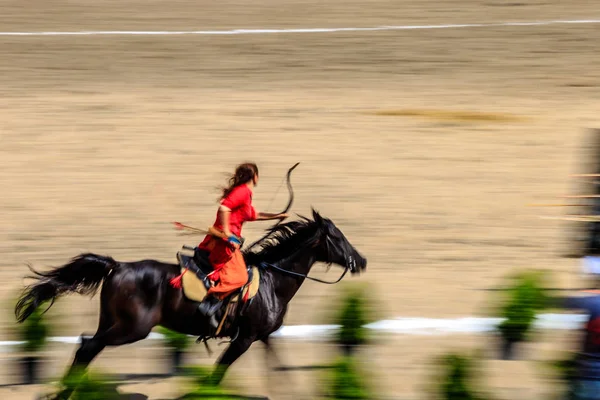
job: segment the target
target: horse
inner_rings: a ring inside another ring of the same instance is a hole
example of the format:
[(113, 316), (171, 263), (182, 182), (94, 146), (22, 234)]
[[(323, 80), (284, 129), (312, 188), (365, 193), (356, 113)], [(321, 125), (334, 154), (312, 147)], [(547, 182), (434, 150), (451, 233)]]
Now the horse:
[[(198, 313), (198, 302), (187, 299), (182, 290), (171, 286), (169, 281), (180, 274), (180, 265), (148, 259), (132, 262), (119, 262), (108, 256), (86, 253), (73, 258), (69, 263), (46, 272), (39, 272), (30, 267), (36, 281), (24, 289), (15, 307), (15, 313), (18, 323), (25, 321), (37, 307), (50, 301), (50, 307), (62, 294), (73, 293), (94, 296), (101, 284), (99, 325), (96, 332), (91, 338), (81, 335), (81, 343), (65, 376), (65, 380), (77, 371), (84, 371), (98, 354), (107, 346), (119, 346), (136, 342), (146, 338), (154, 327), (159, 325), (184, 334), (199, 336), (208, 336), (209, 321)], [(318, 262), (344, 267), (344, 273), (358, 274), (366, 270), (367, 260), (352, 245), (335, 224), (312, 209), (312, 220), (305, 217), (269, 228), (256, 251), (242, 251), (248, 266), (260, 266), (260, 284), (258, 292), (241, 315), (235, 321), (236, 334), (226, 350), (222, 353), (209, 377), (210, 382), (217, 385), (222, 381), (228, 368), (257, 341), (262, 341), (270, 352), (269, 337), (282, 326), (289, 303), (300, 288), (306, 278), (316, 280), (308, 276), (312, 266)], [(75, 387), (65, 387), (53, 399), (69, 399)], [(230, 331), (223, 334), (230, 338), (235, 335)]]

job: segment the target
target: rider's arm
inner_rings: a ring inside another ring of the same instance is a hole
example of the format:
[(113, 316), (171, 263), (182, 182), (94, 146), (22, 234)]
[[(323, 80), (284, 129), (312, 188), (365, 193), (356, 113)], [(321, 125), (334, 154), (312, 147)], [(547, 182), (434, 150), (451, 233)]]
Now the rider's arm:
[(265, 220), (282, 219), (287, 217), (287, 214), (273, 213), (257, 212), (256, 216), (256, 220)]
[(231, 211), (231, 209), (226, 206), (222, 205), (219, 208), (219, 217), (222, 228), (223, 226), (223, 231), (227, 237), (231, 236), (230, 226), (229, 223)]

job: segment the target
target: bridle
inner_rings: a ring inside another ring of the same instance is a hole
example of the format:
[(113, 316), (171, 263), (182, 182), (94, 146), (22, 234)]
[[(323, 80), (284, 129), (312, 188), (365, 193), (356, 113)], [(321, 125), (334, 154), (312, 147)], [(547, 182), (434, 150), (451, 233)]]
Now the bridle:
[(343, 272), (339, 278), (335, 281), (326, 281), (316, 278), (309, 277), (308, 275), (298, 273), (284, 269), (279, 267), (274, 264), (264, 262), (260, 262), (261, 267), (269, 267), (290, 275), (296, 276), (311, 280), (317, 282), (325, 284), (335, 284), (341, 281), (347, 273), (351, 268), (348, 264), (345, 268)]
[[(262, 261), (259, 265), (263, 268), (269, 267), (284, 273), (294, 276), (296, 276), (314, 281), (319, 283), (328, 284), (335, 284), (341, 281), (349, 271), (356, 269), (356, 262), (353, 256), (348, 256), (346, 259), (346, 265), (342, 274), (337, 280), (333, 281), (327, 281), (316, 278), (312, 278), (306, 274), (302, 274), (284, 269), (274, 264), (263, 262)], [(285, 258), (290, 259), (303, 249), (303, 247), (299, 247), (293, 254)], [(328, 236), (326, 244), (327, 250), (329, 253), (329, 244), (331, 243), (331, 239)]]

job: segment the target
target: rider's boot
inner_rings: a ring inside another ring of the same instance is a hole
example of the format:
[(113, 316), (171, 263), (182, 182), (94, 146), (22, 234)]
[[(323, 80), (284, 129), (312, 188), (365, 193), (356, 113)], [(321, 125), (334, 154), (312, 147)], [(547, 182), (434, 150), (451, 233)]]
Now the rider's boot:
[(210, 295), (205, 297), (198, 307), (200, 314), (206, 317), (209, 317), (210, 326), (216, 330), (218, 327), (218, 322), (215, 315), (222, 305), (223, 301), (214, 296)]

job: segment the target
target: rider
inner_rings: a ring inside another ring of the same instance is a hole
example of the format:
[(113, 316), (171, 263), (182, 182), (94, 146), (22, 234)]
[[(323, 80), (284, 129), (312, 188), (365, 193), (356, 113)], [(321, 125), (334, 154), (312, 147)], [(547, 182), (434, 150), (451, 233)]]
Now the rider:
[(210, 317), (211, 325), (216, 329), (218, 323), (214, 317), (222, 302), (227, 296), (247, 283), (248, 277), (246, 264), (240, 249), (240, 242), (242, 226), (246, 221), (285, 219), (289, 215), (257, 212), (252, 204), (253, 188), (257, 185), (259, 176), (257, 164), (251, 163), (243, 163), (237, 167), (234, 174), (229, 180), (229, 186), (223, 188), (220, 202), (213, 228), (223, 233), (222, 237), (207, 235), (198, 247), (209, 252), (209, 260), (214, 269), (213, 273), (208, 277), (217, 284), (210, 288), (204, 300), (200, 303), (199, 310), (202, 315)]

